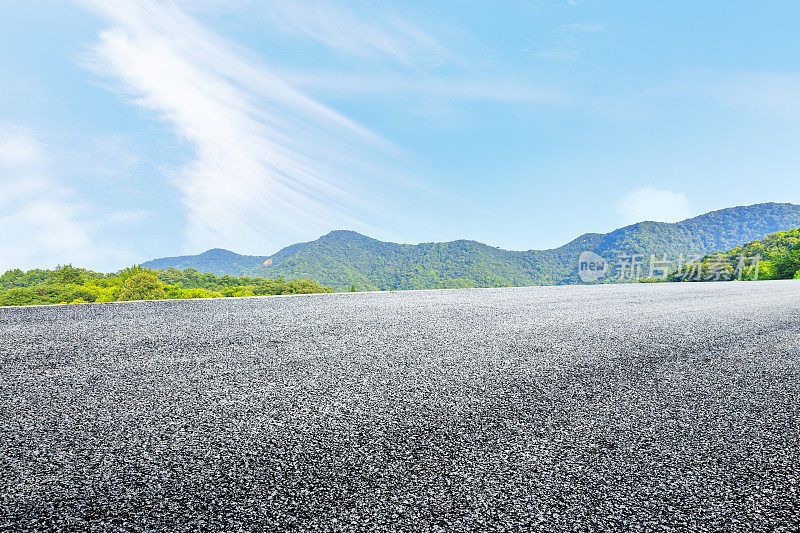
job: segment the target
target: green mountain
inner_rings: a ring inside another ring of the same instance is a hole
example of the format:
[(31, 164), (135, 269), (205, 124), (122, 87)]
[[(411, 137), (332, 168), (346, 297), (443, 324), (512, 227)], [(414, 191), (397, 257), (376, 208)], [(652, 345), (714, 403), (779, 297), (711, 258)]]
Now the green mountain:
[(353, 284), (360, 290), (379, 290), (532, 285), (578, 282), (577, 259), (583, 251), (592, 251), (607, 259), (613, 268), (620, 254), (663, 255), (674, 261), (680, 254), (702, 256), (713, 251), (730, 249), (774, 232), (800, 226), (800, 205), (767, 203), (715, 211), (677, 223), (643, 222), (624, 227), (607, 234), (586, 234), (561, 247), (548, 250), (508, 251), (474, 241), (462, 240), (444, 243), (400, 244), (380, 241), (351, 231), (334, 231), (314, 241), (292, 245), (270, 256), (244, 256), (223, 250), (210, 250), (200, 255), (155, 260), (142, 265), (151, 268), (191, 268), (223, 274), (292, 279), (309, 279), (337, 290), (346, 290)]

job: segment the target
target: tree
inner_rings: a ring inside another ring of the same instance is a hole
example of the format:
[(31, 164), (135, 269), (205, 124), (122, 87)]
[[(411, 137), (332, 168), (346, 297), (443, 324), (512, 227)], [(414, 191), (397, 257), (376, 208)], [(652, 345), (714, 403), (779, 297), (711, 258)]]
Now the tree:
[(350, 292), (357, 292), (355, 284), (353, 283), (350, 288), (349, 291)]
[(134, 265), (133, 267), (129, 267), (122, 270), (118, 274), (123, 280), (127, 280), (133, 276), (137, 274), (145, 272), (150, 273), (154, 272), (151, 269), (142, 267), (141, 265)]
[(773, 262), (775, 266), (776, 274), (779, 279), (792, 279), (795, 275), (796, 272), (800, 271), (800, 250), (794, 250), (789, 252), (785, 252), (779, 255)]
[(167, 296), (164, 290), (162, 283), (155, 274), (148, 272), (139, 272), (129, 277), (123, 286), (117, 299), (121, 301), (146, 300), (152, 300), (165, 299)]
[(0, 287), (5, 288), (12, 288), (16, 286), (18, 280), (24, 277), (25, 273), (21, 269), (17, 268), (15, 269), (6, 271), (0, 278)]
[(84, 272), (82, 269), (73, 267), (71, 264), (69, 265), (58, 266), (53, 273), (51, 280), (55, 283), (60, 285), (71, 284), (75, 284), (79, 285), (84, 283)]

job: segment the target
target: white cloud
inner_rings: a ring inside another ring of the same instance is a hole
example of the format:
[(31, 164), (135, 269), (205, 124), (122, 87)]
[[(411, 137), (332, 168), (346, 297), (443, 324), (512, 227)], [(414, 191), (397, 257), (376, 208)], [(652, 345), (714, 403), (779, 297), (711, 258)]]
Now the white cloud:
[(689, 202), (684, 194), (665, 190), (658, 190), (649, 185), (630, 192), (616, 202), (615, 209), (624, 219), (628, 223), (634, 223), (644, 221), (675, 222), (688, 218), (691, 212)]
[[(419, 17), (412, 21), (397, 11), (397, 3), (368, 1), (343, 2), (336, 0), (271, 0), (267, 2), (255, 0), (173, 0), (183, 9), (190, 13), (229, 12), (246, 12), (249, 18), (257, 17), (262, 26), (267, 25), (270, 32), (321, 45), (327, 50), (333, 50), (351, 58), (362, 60), (377, 59), (389, 59), (408, 67), (437, 66), (443, 61), (461, 61), (458, 57), (428, 31), (420, 26)], [(427, 19), (427, 26), (436, 28), (436, 33), (453, 37), (455, 32)]]
[(0, 272), (13, 268), (46, 268), (68, 263), (103, 270), (115, 269), (122, 264), (132, 264), (139, 257), (120, 243), (109, 244), (105, 232), (110, 224), (116, 225), (116, 229), (141, 219), (133, 212), (104, 216), (96, 207), (78, 199), (73, 186), (68, 185), (64, 169), (68, 167), (84, 168), (84, 156), (47, 141), (30, 128), (16, 123), (0, 123), (0, 251)]
[(60, 263), (85, 260), (93, 253), (87, 228), (80, 220), (80, 207), (68, 199), (70, 193), (49, 177), (51, 159), (48, 147), (36, 139), (31, 131), (18, 125), (3, 124), (0, 130), (0, 227), (0, 271), (15, 267), (28, 268), (51, 266)]
[[(375, 199), (396, 174), (391, 170), (399, 153), (382, 139), (291, 87), (244, 50), (214, 34), (173, 4), (151, 1), (89, 0), (85, 2), (110, 21), (111, 28), (103, 32), (86, 61), (92, 69), (120, 81), (119, 91), (132, 97), (134, 103), (170, 124), (178, 136), (192, 148), (194, 156), (174, 177), (188, 215), (187, 248), (194, 250), (223, 245), (237, 250), (266, 253), (276, 246), (338, 227), (358, 226), (359, 215), (377, 209)], [(387, 215), (385, 204), (378, 207)]]

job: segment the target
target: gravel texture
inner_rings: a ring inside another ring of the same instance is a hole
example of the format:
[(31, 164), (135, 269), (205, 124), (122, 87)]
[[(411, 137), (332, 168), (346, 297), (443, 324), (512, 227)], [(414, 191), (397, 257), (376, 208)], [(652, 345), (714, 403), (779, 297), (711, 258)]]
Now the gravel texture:
[(800, 281), (773, 282), (550, 287), (324, 295), (0, 309), (0, 529), (229, 530), (605, 530), (790, 531), (800, 519)]

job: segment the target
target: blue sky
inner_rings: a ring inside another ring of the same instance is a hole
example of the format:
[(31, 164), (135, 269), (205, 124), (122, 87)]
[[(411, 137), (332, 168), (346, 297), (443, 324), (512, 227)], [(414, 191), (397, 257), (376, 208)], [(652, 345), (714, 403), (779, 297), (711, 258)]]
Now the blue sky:
[(673, 221), (719, 208), (769, 201), (800, 202), (800, 43), (798, 2), (695, 1), (653, 2), (575, 0), (350, 2), (215, 0), (161, 2), (155, 0), (3, 1), (0, 39), (0, 268), (49, 266), (69, 262), (108, 271), (159, 256), (199, 252), (215, 246), (265, 256), (293, 242), (313, 239), (333, 229), (353, 229), (384, 240), (415, 242), (468, 238), (511, 249), (554, 248), (585, 232), (603, 232), (642, 219)]

